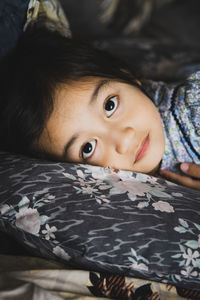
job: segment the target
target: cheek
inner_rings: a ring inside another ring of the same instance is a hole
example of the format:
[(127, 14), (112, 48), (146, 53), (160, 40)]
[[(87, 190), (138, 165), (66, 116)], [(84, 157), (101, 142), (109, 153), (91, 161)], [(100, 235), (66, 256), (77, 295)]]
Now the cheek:
[(140, 108), (128, 113), (129, 117), (129, 119), (133, 125), (134, 128), (140, 131), (145, 131), (155, 127), (155, 129), (158, 125), (160, 121), (159, 119), (159, 115), (156, 112), (152, 113), (152, 111), (149, 107), (141, 106), (141, 108)]
[(131, 100), (127, 102), (126, 109), (126, 120), (128, 119), (132, 121), (138, 129), (141, 128), (150, 127), (148, 126), (152, 127), (153, 123), (157, 123), (157, 126), (160, 121), (160, 116), (157, 109), (149, 98), (148, 99), (145, 95), (141, 94), (142, 95), (137, 95), (134, 97), (128, 99)]
[(150, 124), (149, 125), (157, 130), (159, 130), (162, 126), (161, 118), (159, 113), (156, 107), (151, 103), (144, 108), (144, 109), (143, 121)]

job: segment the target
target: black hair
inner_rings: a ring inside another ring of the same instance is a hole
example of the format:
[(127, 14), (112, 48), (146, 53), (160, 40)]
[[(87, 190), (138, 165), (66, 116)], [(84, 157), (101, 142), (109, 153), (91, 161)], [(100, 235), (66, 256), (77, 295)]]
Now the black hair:
[[(71, 81), (77, 81), (84, 77), (96, 76), (110, 79), (114, 79), (134, 85), (138, 85), (133, 75), (121, 61), (102, 51), (94, 48), (90, 45), (76, 40), (67, 38), (63, 36), (58, 32), (49, 30), (44, 27), (30, 26), (21, 36), (16, 45), (8, 55), (1, 60), (0, 67), (0, 149), (3, 150), (25, 154), (29, 154), (34, 153), (34, 148), (45, 126), (46, 122), (52, 113), (56, 88), (61, 84), (65, 84)], [(38, 153), (43, 150), (37, 149)]]

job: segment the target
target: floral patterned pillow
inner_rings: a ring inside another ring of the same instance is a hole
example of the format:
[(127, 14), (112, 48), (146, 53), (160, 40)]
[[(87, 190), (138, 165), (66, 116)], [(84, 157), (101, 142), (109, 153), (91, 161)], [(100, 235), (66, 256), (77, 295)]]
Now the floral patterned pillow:
[(0, 152), (0, 230), (9, 233), (36, 255), (61, 261), (72, 267), (101, 271), (105, 271), (172, 284), (181, 287), (200, 290), (200, 199), (199, 192), (147, 175), (125, 171), (120, 171), (116, 174), (112, 169), (85, 165), (58, 163), (9, 154)]

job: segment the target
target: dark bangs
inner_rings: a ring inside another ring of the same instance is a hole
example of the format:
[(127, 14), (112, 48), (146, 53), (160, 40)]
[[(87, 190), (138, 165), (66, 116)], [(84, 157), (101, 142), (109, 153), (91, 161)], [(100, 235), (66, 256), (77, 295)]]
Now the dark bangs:
[(16, 46), (6, 57), (2, 59), (0, 67), (0, 82), (1, 86), (0, 93), (0, 131), (1, 149), (26, 154), (30, 154), (33, 150), (33, 145), (36, 143), (42, 132), (46, 122), (53, 111), (53, 104), (56, 88), (61, 84), (65, 84), (71, 81), (77, 81), (84, 77), (101, 77), (116, 80), (134, 85), (139, 87), (132, 73), (128, 71), (127, 66), (118, 59), (105, 52), (94, 48), (89, 44), (64, 37), (57, 32), (48, 30), (44, 27), (32, 26), (21, 36)]

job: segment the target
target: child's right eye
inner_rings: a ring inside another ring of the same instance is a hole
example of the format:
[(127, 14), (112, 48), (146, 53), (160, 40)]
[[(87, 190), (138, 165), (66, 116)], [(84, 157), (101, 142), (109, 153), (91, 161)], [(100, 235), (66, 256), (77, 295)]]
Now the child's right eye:
[(113, 96), (111, 97), (108, 99), (107, 99), (105, 104), (104, 107), (106, 115), (109, 118), (114, 113), (117, 108), (119, 104), (119, 101), (117, 96)]
[(81, 152), (82, 157), (83, 159), (87, 159), (91, 157), (96, 147), (96, 140), (92, 140), (83, 145)]

